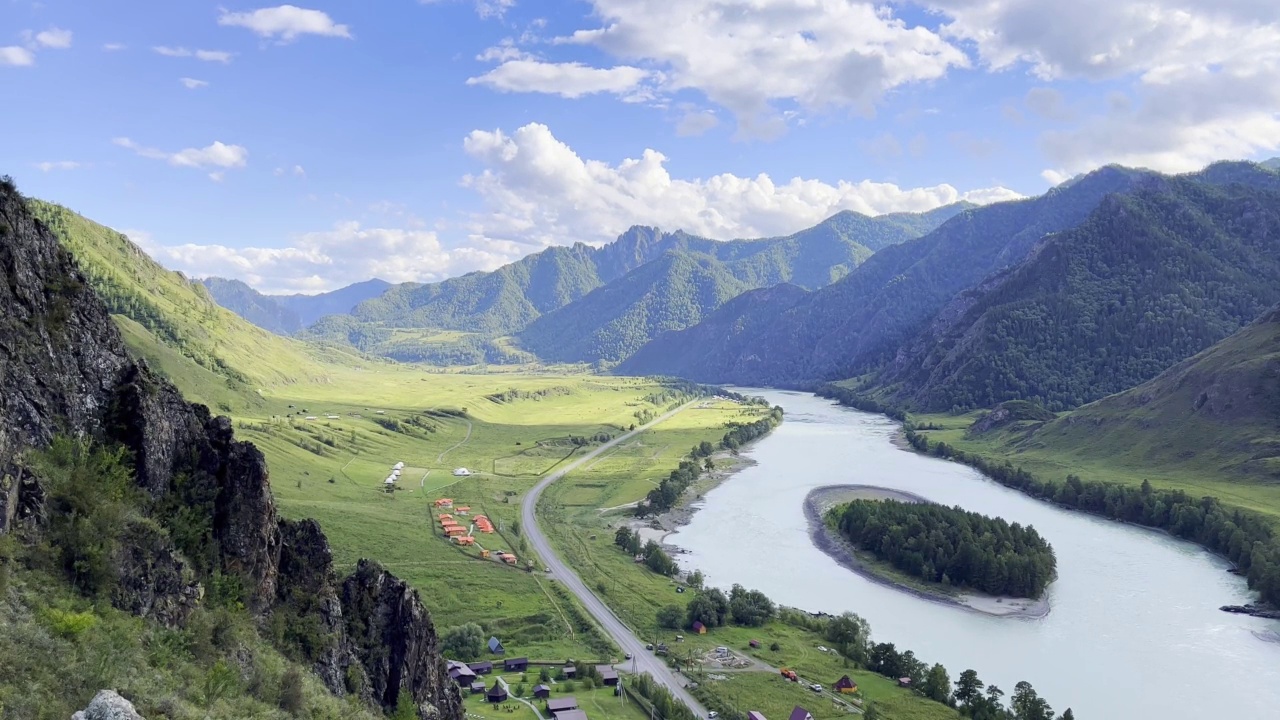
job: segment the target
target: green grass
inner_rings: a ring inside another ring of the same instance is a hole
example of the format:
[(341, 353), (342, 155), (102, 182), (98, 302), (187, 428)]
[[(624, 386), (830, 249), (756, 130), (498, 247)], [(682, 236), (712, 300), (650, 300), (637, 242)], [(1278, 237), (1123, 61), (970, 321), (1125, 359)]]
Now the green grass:
[[(806, 708), (816, 720), (832, 720), (861, 717), (857, 713), (823, 695), (819, 695), (801, 684), (793, 683), (778, 675), (761, 673), (719, 673), (728, 679), (706, 681), (703, 687), (717, 696), (729, 707), (741, 713), (753, 710), (761, 712), (768, 720), (785, 720), (795, 706)], [(846, 671), (858, 685), (859, 692), (843, 697), (856, 708), (872, 701), (885, 717), (895, 720), (953, 720), (960, 717), (956, 711), (943, 705), (927, 701), (897, 687), (895, 682), (872, 673)], [(834, 680), (821, 683), (829, 686)]]

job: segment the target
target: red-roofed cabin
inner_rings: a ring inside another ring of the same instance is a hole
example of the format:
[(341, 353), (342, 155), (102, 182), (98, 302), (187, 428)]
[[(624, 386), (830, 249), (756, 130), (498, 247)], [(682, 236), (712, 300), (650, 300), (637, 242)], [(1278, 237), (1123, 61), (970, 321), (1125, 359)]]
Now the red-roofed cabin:
[(451, 537), (462, 536), (466, 534), (466, 529), (459, 526), (452, 526), (445, 528), (445, 536)]
[(476, 539), (472, 536), (454, 536), (453, 538), (455, 542), (459, 545), (463, 546), (467, 546), (474, 545)]

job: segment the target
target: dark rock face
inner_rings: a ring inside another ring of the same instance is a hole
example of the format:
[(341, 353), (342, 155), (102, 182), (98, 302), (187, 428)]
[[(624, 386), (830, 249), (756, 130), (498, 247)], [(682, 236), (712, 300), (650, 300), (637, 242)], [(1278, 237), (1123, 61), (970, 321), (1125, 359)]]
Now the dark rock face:
[(343, 582), (342, 603), (346, 619), (347, 633), (353, 648), (368, 672), (373, 698), (387, 710), (395, 709), (401, 692), (409, 692), (423, 720), (460, 717), (462, 713), (461, 700), (457, 687), (450, 681), (429, 614), (415, 590), (371, 561), (361, 560), (355, 572)]
[(149, 521), (133, 521), (126, 529), (120, 544), (120, 556), (117, 560), (120, 581), (113, 591), (112, 602), (116, 607), (140, 616), (152, 618), (170, 628), (180, 627), (203, 597), (203, 589), (196, 579), (193, 569), (175, 550), (167, 535)]
[[(265, 459), (253, 444), (236, 441), (228, 418), (213, 418), (206, 407), (187, 403), (175, 387), (132, 358), (107, 311), (58, 239), (32, 217), (20, 195), (8, 184), (0, 184), (0, 443), (0, 533), (40, 530), (45, 495), (40, 481), (25, 472), (19, 455), (26, 449), (46, 446), (55, 435), (66, 434), (124, 445), (132, 452), (138, 484), (149, 497), (155, 516), (132, 522), (122, 537), (117, 562), (119, 582), (111, 597), (115, 606), (170, 626), (180, 626), (203, 597), (198, 575), (216, 570), (244, 580), (246, 606), (267, 624), (279, 613), (290, 630), (283, 639), (308, 658), (326, 685), (339, 696), (353, 691), (385, 707), (394, 707), (402, 688), (412, 694), (424, 719), (459, 720), (463, 716), (457, 690), (445, 673), (434, 627), (417, 594), (387, 572), (362, 569), (338, 590), (329, 546), (317, 523), (281, 521), (273, 504)], [(165, 531), (164, 522), (183, 523), (163, 509), (176, 507), (206, 515), (214, 548), (201, 557), (184, 557)]]

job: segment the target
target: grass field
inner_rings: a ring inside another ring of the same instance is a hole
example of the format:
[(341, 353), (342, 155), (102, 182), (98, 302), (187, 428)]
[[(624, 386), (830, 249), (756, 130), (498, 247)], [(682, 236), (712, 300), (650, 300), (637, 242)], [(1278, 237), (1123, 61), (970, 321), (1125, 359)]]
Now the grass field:
[(974, 452), (989, 458), (1004, 459), (1021, 466), (1039, 478), (1061, 482), (1071, 473), (1087, 480), (1111, 482), (1137, 486), (1147, 479), (1153, 486), (1183, 490), (1197, 497), (1207, 495), (1219, 498), (1223, 503), (1263, 513), (1280, 526), (1280, 484), (1247, 478), (1225, 470), (1212, 456), (1198, 457), (1193, 453), (1177, 464), (1152, 462), (1142, 459), (1151, 453), (1141, 445), (1145, 439), (1127, 434), (1095, 433), (1090, 445), (1050, 446), (1045, 443), (1024, 441), (1027, 423), (974, 436), (966, 432), (980, 413), (960, 415), (911, 415), (917, 425), (931, 425), (942, 429), (922, 431), (932, 442), (943, 441), (967, 452)]

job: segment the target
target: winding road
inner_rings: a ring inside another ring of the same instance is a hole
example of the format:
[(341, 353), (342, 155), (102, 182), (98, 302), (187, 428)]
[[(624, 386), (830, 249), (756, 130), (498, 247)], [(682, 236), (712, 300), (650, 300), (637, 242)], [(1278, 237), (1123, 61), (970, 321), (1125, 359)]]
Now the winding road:
[(609, 607), (589, 590), (580, 578), (555, 552), (537, 522), (535, 509), (542, 492), (551, 484), (599, 455), (673, 416), (694, 403), (690, 402), (666, 413), (650, 422), (603, 444), (538, 482), (526, 495), (522, 503), (522, 525), (526, 536), (553, 576), (560, 581), (576, 596), (586, 609), (623, 651), (632, 655), (633, 661), (628, 663), (635, 671), (648, 673), (700, 717), (705, 718), (708, 712), (687, 690), (684, 678), (669, 668), (661, 659), (645, 648), (645, 643), (613, 613)]

